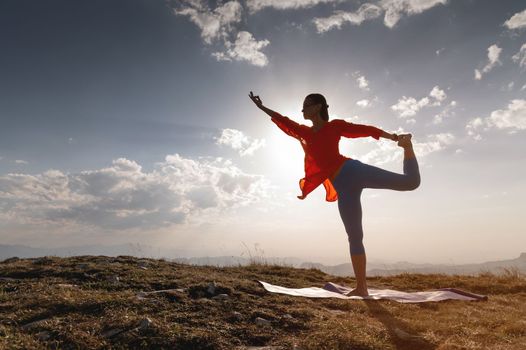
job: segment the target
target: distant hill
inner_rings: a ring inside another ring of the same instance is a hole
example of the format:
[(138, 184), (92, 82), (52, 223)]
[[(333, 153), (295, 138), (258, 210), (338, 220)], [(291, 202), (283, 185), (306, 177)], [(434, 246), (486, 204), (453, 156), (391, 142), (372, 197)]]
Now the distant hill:
[(126, 243), (128, 244), (110, 245), (88, 245), (72, 246), (53, 248), (38, 248), (21, 245), (4, 245), (0, 244), (0, 260), (6, 259), (11, 257), (28, 258), (47, 256), (54, 256), (63, 257), (85, 255), (102, 255), (107, 256), (130, 255), (140, 257), (165, 258), (177, 256), (184, 254), (184, 250), (155, 247), (141, 244)]
[[(420, 273), (424, 274), (437, 273), (467, 275), (476, 274), (482, 272), (502, 273), (506, 269), (516, 269), (522, 273), (526, 273), (526, 253), (521, 253), (519, 257), (515, 259), (495, 261), (473, 264), (450, 265), (442, 264), (416, 264), (405, 262), (389, 264), (382, 264), (383, 268), (368, 263), (367, 276), (379, 276), (396, 275), (402, 273)], [(338, 276), (354, 276), (353, 268), (351, 263), (347, 263), (333, 266), (327, 266), (317, 263), (304, 263), (299, 266), (305, 268), (316, 268), (326, 273)]]
[[(35, 248), (22, 245), (0, 245), (0, 261), (11, 257), (28, 258), (47, 256), (53, 256), (64, 257), (86, 255), (99, 255), (110, 256), (129, 255), (138, 257), (163, 258), (175, 262), (193, 265), (226, 267), (224, 266), (245, 266), (253, 262), (279, 265), (297, 268), (315, 268), (332, 275), (339, 276), (354, 276), (351, 262), (337, 265), (327, 265), (316, 262), (310, 262), (303, 259), (292, 257), (249, 257), (224, 256), (208, 257), (182, 257), (189, 253), (183, 250), (155, 247), (139, 244), (127, 244), (107, 246), (99, 245), (89, 245), (54, 248)], [(501, 273), (505, 269), (514, 268), (526, 274), (526, 253), (522, 253), (517, 259), (494, 261), (475, 264), (450, 265), (444, 264), (417, 264), (408, 262), (382, 263), (368, 262), (367, 271), (368, 276), (382, 276), (399, 274), (403, 272), (412, 273), (437, 273), (470, 275), (485, 271), (495, 273)]]

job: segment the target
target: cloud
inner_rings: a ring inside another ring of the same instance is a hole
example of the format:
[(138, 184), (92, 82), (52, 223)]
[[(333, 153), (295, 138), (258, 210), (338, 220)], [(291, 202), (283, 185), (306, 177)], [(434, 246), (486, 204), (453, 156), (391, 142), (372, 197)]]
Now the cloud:
[(369, 91), (369, 81), (362, 75), (363, 76), (359, 76), (356, 80), (358, 82), (360, 90), (361, 89), (367, 91)]
[(454, 135), (450, 133), (440, 133), (436, 134), (432, 134), (427, 136), (427, 141), (422, 143), (416, 142), (413, 143), (415, 152), (419, 157), (424, 157), (432, 153), (437, 152), (443, 150), (447, 148), (454, 143), (455, 139)]
[(215, 52), (212, 54), (216, 59), (229, 61), (233, 60), (238, 61), (246, 61), (256, 66), (266, 66), (268, 63), (268, 58), (260, 50), (262, 49), (270, 43), (268, 40), (263, 40), (259, 41), (255, 40), (251, 33), (244, 31), (237, 32), (237, 37), (234, 43), (228, 42), (225, 43), (226, 47), (226, 52)]
[(442, 123), (443, 119), (446, 117), (454, 116), (455, 114), (456, 113), (452, 110), (457, 106), (457, 101), (451, 101), (442, 111), (434, 116), (433, 120), (433, 124), (438, 124)]
[(429, 97), (424, 97), (419, 100), (412, 97), (403, 96), (396, 104), (391, 106), (391, 109), (399, 114), (400, 117), (411, 117), (415, 115), (421, 109), (428, 106), (440, 106), (442, 102), (447, 98), (447, 94), (437, 86), (434, 86), (429, 95)]
[[(366, 154), (360, 157), (361, 161), (372, 164), (380, 165), (391, 162), (400, 162), (403, 158), (403, 152), (399, 151), (400, 147), (394, 142), (383, 142), (381, 143), (375, 143), (379, 146)], [(443, 150), (454, 144), (455, 136), (450, 133), (441, 133), (437, 134), (427, 135), (427, 140), (424, 142), (420, 142), (416, 141), (414, 135), (412, 141), (414, 150), (417, 157), (422, 158), (428, 156), (429, 154)], [(397, 134), (405, 133), (404, 131), (398, 130)], [(369, 142), (374, 142), (374, 140), (370, 140)]]
[(399, 113), (399, 117), (408, 117), (413, 116), (422, 108), (429, 104), (429, 98), (425, 97), (417, 101), (416, 98), (403, 96), (402, 98), (398, 100), (397, 104), (391, 106), (391, 109)]
[(252, 140), (248, 137), (241, 131), (234, 129), (223, 129), (220, 137), (214, 138), (216, 140), (216, 144), (221, 145), (225, 145), (229, 146), (235, 150), (239, 151), (240, 156), (251, 155), (258, 149), (265, 145), (265, 139), (252, 139)]
[(356, 12), (349, 12), (336, 10), (333, 15), (325, 18), (315, 18), (313, 21), (319, 33), (328, 31), (334, 28), (340, 29), (344, 23), (350, 23), (355, 25), (359, 25), (365, 21), (379, 17), (384, 13), (384, 23), (386, 27), (393, 28), (403, 16), (409, 16), (421, 13), (440, 4), (445, 5), (449, 0), (382, 0), (376, 4), (368, 3), (362, 4)]
[(447, 96), (443, 90), (442, 90), (437, 86), (435, 86), (430, 93), (429, 96), (433, 97), (435, 100), (434, 104), (432, 105), (440, 105), (441, 102), (446, 99)]
[(477, 69), (475, 69), (475, 79), (479, 81), (482, 77), (482, 73), (487, 73), (495, 67), (502, 63), (499, 60), (500, 53), (502, 52), (502, 48), (500, 48), (495, 44), (494, 44), (489, 47), (488, 48), (488, 62), (484, 68), (483, 67), (482, 72)]
[(501, 129), (523, 130), (526, 129), (526, 100), (518, 99), (513, 99), (508, 105), (506, 109), (493, 111), (487, 119), (488, 125)]
[(16, 160), (14, 161), (16, 164), (20, 164), (24, 165), (28, 164), (28, 162), (24, 160)]
[(211, 10), (200, 1), (182, 1), (182, 5), (173, 9), (174, 15), (188, 16), (192, 22), (198, 26), (201, 30), (201, 37), (207, 44), (211, 44), (213, 40), (221, 38), (227, 38), (229, 33), (232, 29), (232, 24), (241, 21), (241, 17), (242, 9), (241, 4), (237, 1), (230, 1), (220, 6), (213, 10)]
[(156, 164), (154, 169), (148, 173), (136, 162), (123, 158), (115, 159), (110, 167), (70, 174), (55, 170), (50, 170), (38, 175), (20, 174), (8, 174), (0, 177), (0, 210), (16, 224), (59, 224), (123, 230), (134, 228), (143, 229), (156, 228), (186, 223), (205, 213), (220, 213), (226, 210), (249, 205), (267, 197), (268, 182), (261, 176), (244, 173), (229, 161), (221, 158), (200, 158), (196, 160), (184, 158), (177, 154), (166, 156), (164, 161)]
[(357, 100), (356, 104), (361, 107), (364, 108), (370, 106), (370, 101), (366, 99), (363, 99), (358, 101)]
[(510, 101), (506, 109), (492, 111), (489, 117), (483, 118), (479, 117), (471, 119), (466, 126), (467, 134), (477, 140), (483, 139), (479, 131), (487, 131), (491, 129), (508, 129), (510, 133), (515, 133), (518, 131), (526, 129), (526, 100), (520, 99), (515, 99)]
[(337, 3), (346, 1), (344, 0), (247, 0), (246, 3), (250, 13), (252, 14), (264, 8), (270, 7), (279, 10), (297, 9), (304, 8), (308, 8), (313, 7), (319, 4), (326, 3)]
[(512, 56), (512, 58), (514, 62), (518, 62), (520, 67), (522, 68), (526, 68), (526, 43), (522, 45), (520, 49), (516, 54)]
[(382, 10), (379, 6), (367, 3), (365, 3), (355, 12), (347, 12), (339, 10), (335, 11), (333, 15), (325, 18), (314, 18), (313, 22), (319, 34), (330, 30), (334, 28), (340, 29), (343, 24), (348, 22), (354, 25), (360, 25), (363, 21), (376, 18), (380, 16), (382, 12)]
[(514, 29), (522, 29), (526, 27), (526, 9), (521, 12), (515, 14), (502, 25), (506, 26), (509, 29), (513, 30)]
[[(185, 0), (178, 2), (173, 9), (174, 15), (187, 16), (195, 24), (200, 28), (203, 41), (207, 45), (215, 44), (220, 46), (219, 51), (212, 52), (212, 56), (219, 61), (245, 61), (253, 65), (261, 67), (268, 65), (268, 60), (265, 54), (260, 51), (270, 43), (268, 40), (256, 40), (251, 33), (244, 31), (240, 31), (234, 26), (242, 21), (243, 8), (238, 1), (229, 1), (219, 6), (212, 10), (200, 0)], [(235, 38), (232, 43), (231, 37)]]
[(384, 0), (379, 3), (385, 11), (384, 22), (385, 25), (390, 28), (394, 27), (402, 17), (405, 15), (409, 16), (421, 13), (438, 5), (445, 5), (447, 2), (447, 0)]

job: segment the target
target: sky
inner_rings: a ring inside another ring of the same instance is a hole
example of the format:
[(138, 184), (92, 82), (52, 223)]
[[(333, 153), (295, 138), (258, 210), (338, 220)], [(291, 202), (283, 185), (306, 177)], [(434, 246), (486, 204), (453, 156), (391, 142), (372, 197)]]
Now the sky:
[[(215, 1), (109, 0), (6, 0), (0, 6), (0, 244), (23, 244), (35, 247), (60, 247), (69, 245), (134, 243), (176, 248), (192, 256), (223, 256), (298, 257), (326, 263), (350, 262), (349, 244), (336, 202), (326, 202), (322, 185), (300, 201), (299, 179), (304, 176), (302, 148), (298, 141), (283, 133), (248, 97), (250, 90), (260, 97), (264, 105), (304, 125), (313, 125), (301, 115), (303, 99), (312, 92), (326, 96), (330, 118), (374, 126), (391, 133), (411, 133), (422, 181), (415, 191), (365, 189), (362, 193), (364, 244), (369, 261), (400, 261), (456, 264), (515, 258), (526, 251), (525, 186), (526, 156), (526, 3), (514, 0), (278, 0)], [(340, 140), (340, 154), (396, 173), (402, 173), (403, 149), (390, 139), (366, 137)]]

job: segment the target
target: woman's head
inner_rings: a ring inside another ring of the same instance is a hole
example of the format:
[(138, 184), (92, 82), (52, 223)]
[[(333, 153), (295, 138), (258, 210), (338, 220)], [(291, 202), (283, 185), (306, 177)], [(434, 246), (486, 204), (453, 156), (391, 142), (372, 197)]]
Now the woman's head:
[(317, 93), (313, 93), (306, 96), (303, 105), (302, 111), (306, 119), (310, 119), (318, 114), (323, 120), (328, 121), (329, 119), (328, 111), (328, 107), (325, 97), (322, 95)]

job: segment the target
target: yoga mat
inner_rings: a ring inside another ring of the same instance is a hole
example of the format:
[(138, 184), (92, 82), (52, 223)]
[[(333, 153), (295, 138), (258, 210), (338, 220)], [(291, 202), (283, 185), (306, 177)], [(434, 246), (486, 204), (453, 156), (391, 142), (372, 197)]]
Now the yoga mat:
[(271, 284), (263, 281), (259, 281), (268, 292), (314, 298), (333, 298), (363, 300), (374, 300), (385, 299), (392, 300), (403, 303), (433, 302), (452, 299), (455, 300), (474, 301), (487, 300), (487, 296), (472, 293), (453, 288), (443, 288), (429, 291), (417, 292), (406, 292), (388, 289), (380, 289), (368, 288), (369, 296), (365, 297), (357, 296), (346, 296), (345, 293), (350, 292), (352, 288), (330, 282), (326, 283), (323, 288), (316, 287), (300, 288), (288, 288)]

